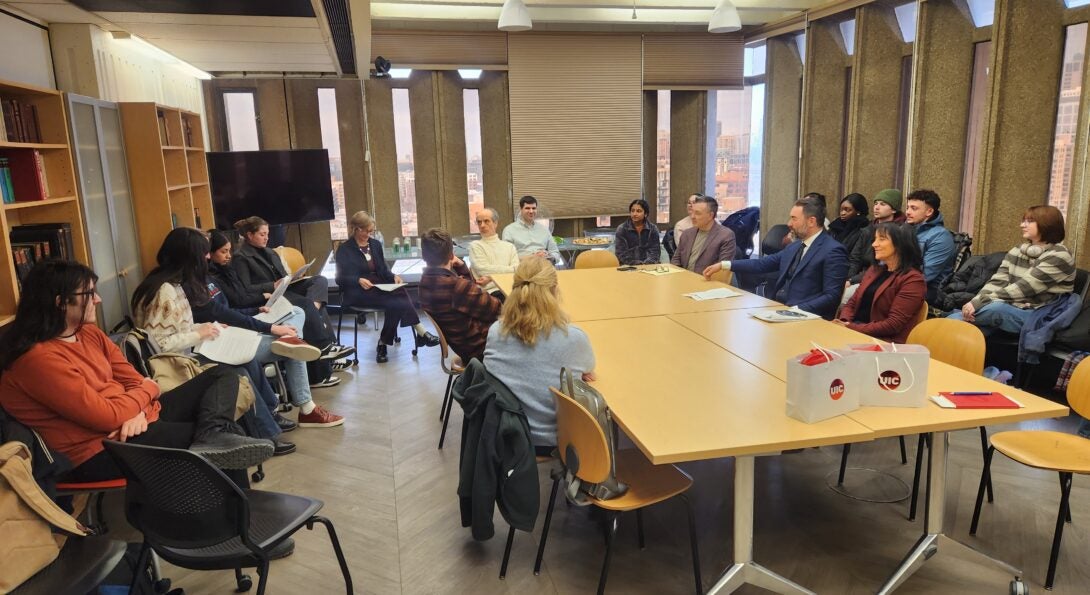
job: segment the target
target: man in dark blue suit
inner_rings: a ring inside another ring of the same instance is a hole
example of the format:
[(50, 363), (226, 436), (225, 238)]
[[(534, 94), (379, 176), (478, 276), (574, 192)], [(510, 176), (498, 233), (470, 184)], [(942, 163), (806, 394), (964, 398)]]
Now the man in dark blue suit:
[(848, 271), (848, 256), (845, 247), (824, 232), (825, 205), (815, 199), (804, 198), (797, 201), (791, 211), (788, 224), (798, 239), (780, 252), (757, 259), (725, 261), (708, 266), (703, 272), (706, 278), (723, 269), (732, 270), (738, 273), (769, 273), (778, 271), (777, 279), (765, 295), (780, 302), (832, 320), (839, 305)]

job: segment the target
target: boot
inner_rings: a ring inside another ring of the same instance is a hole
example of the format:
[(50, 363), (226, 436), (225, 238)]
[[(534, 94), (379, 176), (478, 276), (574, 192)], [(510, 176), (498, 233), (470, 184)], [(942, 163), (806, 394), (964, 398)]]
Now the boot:
[(274, 446), (272, 440), (245, 437), (236, 434), (218, 431), (212, 431), (197, 440), (191, 445), (189, 450), (201, 455), (214, 465), (222, 469), (244, 469), (255, 466), (272, 457), (274, 452)]

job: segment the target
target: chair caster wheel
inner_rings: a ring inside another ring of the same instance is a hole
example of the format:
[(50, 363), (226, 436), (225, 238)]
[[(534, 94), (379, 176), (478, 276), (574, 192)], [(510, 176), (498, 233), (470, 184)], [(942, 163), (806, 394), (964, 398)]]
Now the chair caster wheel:
[(153, 589), (155, 593), (160, 594), (164, 594), (168, 593), (171, 589), (171, 579), (167, 578), (161, 578), (153, 584)]
[(1021, 579), (1021, 578), (1017, 576), (1010, 582), (1009, 591), (1010, 595), (1029, 595), (1029, 589)]
[(237, 585), (236, 592), (239, 593), (248, 592), (252, 588), (253, 584), (252, 578), (248, 575), (241, 575), (237, 581)]
[(258, 483), (264, 480), (265, 476), (264, 471), (255, 471), (251, 476), (251, 481), (254, 483)]

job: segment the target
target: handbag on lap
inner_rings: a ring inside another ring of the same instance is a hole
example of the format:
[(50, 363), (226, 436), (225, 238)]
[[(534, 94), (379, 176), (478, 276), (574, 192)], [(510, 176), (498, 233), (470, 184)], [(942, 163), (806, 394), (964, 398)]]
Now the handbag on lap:
[(568, 469), (565, 476), (566, 494), (569, 500), (578, 505), (588, 505), (589, 503), (584, 495), (588, 495), (600, 500), (612, 499), (624, 494), (628, 489), (627, 485), (616, 478), (616, 447), (612, 425), (611, 414), (603, 396), (595, 389), (574, 374), (568, 368), (562, 368), (560, 382), (563, 392), (577, 402), (592, 415), (598, 423), (605, 437), (610, 455), (610, 470), (608, 478), (602, 482), (594, 484), (581, 481)]

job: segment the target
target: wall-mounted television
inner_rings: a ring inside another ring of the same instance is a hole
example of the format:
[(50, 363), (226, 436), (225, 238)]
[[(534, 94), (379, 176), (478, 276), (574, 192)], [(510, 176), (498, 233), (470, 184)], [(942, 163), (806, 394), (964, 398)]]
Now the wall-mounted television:
[(209, 176), (216, 226), (221, 229), (230, 229), (236, 221), (256, 214), (273, 225), (327, 221), (335, 217), (328, 150), (322, 149), (300, 150), (216, 152), (207, 153)]

